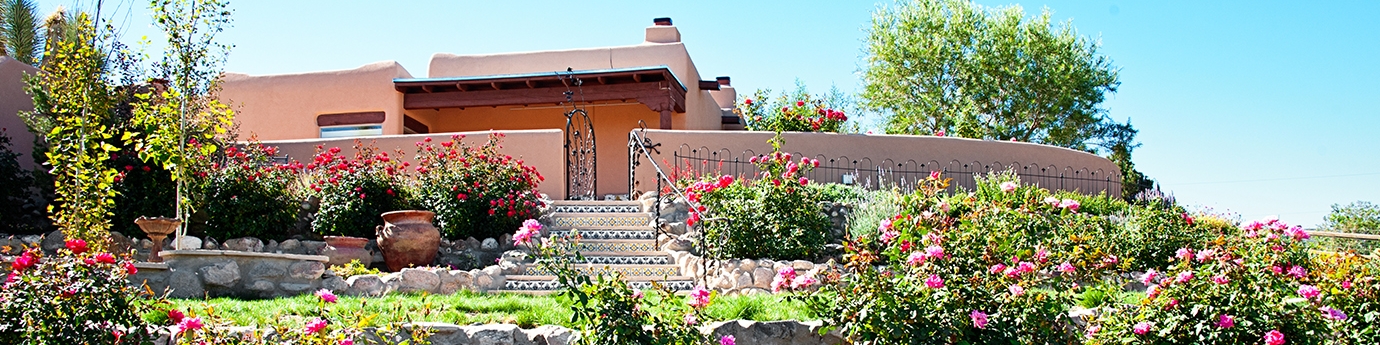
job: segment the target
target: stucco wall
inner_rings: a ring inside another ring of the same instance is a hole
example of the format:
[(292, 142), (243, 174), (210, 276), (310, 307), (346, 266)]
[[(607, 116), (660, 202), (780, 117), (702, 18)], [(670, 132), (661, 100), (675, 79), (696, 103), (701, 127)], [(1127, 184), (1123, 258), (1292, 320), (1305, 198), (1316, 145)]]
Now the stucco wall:
[[(811, 178), (823, 182), (841, 182), (840, 173), (858, 174), (857, 183), (877, 183), (876, 169), (910, 172), (900, 177), (912, 182), (927, 175), (929, 171), (945, 171), (959, 185), (971, 185), (972, 174), (1015, 166), (1025, 182), (1038, 184), (1047, 188), (1096, 193), (1105, 189), (1111, 195), (1120, 195), (1119, 169), (1107, 159), (1084, 152), (1040, 144), (924, 136), (807, 133), (784, 133), (783, 151), (790, 152), (798, 159), (806, 156), (824, 161)], [(693, 167), (695, 172), (719, 172), (736, 175), (755, 174), (753, 169), (732, 169), (736, 164), (727, 164), (721, 168), (715, 160), (704, 166), (701, 159), (682, 159), (675, 163), (675, 155), (745, 162), (754, 154), (771, 153), (771, 146), (765, 142), (774, 135), (769, 132), (708, 131), (674, 131), (648, 130), (646, 134), (653, 142), (662, 144), (659, 154), (653, 154), (653, 158), (668, 172), (675, 167)], [(639, 190), (653, 190), (656, 183), (652, 169), (645, 166), (638, 171)]]
[[(546, 180), (539, 185), (540, 191), (549, 195), (553, 199), (565, 199), (565, 181), (564, 158), (562, 154), (563, 131), (556, 129), (544, 130), (508, 130), (498, 131), (505, 135), (500, 152), (524, 160), (524, 164), (534, 167)], [(472, 132), (405, 135), (391, 135), (362, 138), (280, 140), (265, 140), (263, 144), (279, 147), (281, 153), (292, 159), (305, 162), (309, 161), (315, 153), (317, 144), (327, 148), (338, 147), (342, 149), (341, 154), (354, 155), (353, 147), (356, 139), (384, 150), (391, 152), (395, 149), (402, 149), (406, 155), (400, 158), (409, 162), (415, 153), (415, 143), (429, 137), (439, 141), (449, 140), (452, 135), (459, 134), (465, 135), (465, 144), (478, 145), (487, 140), (489, 131)]]
[(29, 132), (23, 121), (17, 114), (21, 111), (33, 111), (32, 97), (24, 91), (24, 76), (38, 74), (38, 69), (8, 57), (0, 56), (0, 127), (11, 140), (11, 150), (19, 154), (18, 160), (20, 165), (23, 169), (32, 169), (35, 165), (31, 154), (33, 147), (34, 135)]
[(320, 114), (379, 111), (386, 112), (383, 134), (402, 134), (402, 94), (394, 89), (392, 79), (397, 78), (411, 78), (410, 73), (394, 60), (366, 65), (355, 69), (294, 74), (254, 76), (234, 73), (224, 74), (220, 98), (234, 107), (242, 139), (255, 135), (261, 140), (305, 139), (320, 137), (315, 117)]

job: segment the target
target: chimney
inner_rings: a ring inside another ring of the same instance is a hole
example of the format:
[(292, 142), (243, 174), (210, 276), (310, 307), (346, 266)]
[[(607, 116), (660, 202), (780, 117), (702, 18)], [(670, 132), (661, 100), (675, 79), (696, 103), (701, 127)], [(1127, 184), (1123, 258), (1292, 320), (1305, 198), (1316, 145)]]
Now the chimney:
[(731, 80), (729, 76), (718, 76), (720, 77), (716, 77), (716, 81), (722, 86), (731, 86)]
[(646, 30), (645, 43), (680, 43), (680, 34), (678, 30), (672, 23), (671, 17), (661, 17), (655, 18), (653, 26), (647, 27)]
[(719, 90), (710, 92), (711, 97), (715, 100), (717, 105), (722, 109), (732, 109), (736, 107), (736, 90), (730, 85), (730, 77), (726, 76), (720, 76), (715, 78), (719, 86)]

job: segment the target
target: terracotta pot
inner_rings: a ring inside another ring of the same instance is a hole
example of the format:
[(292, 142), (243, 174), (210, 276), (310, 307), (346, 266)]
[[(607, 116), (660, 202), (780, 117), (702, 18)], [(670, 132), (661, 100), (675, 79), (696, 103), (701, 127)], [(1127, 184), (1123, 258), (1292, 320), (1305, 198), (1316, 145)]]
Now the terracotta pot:
[(329, 265), (336, 266), (342, 266), (347, 264), (353, 260), (357, 260), (366, 267), (372, 263), (373, 257), (371, 252), (364, 248), (368, 243), (369, 239), (365, 238), (340, 236), (325, 236), (324, 239), (326, 246), (321, 250), (320, 254), (330, 257)]
[(390, 270), (395, 272), (407, 267), (431, 265), (435, 260), (438, 253), (440, 238), (439, 230), (432, 224), (436, 214), (430, 211), (412, 210), (386, 212), (382, 214), (384, 225), (377, 228), (378, 244), (384, 256), (386, 264)]
[(169, 234), (175, 233), (181, 222), (179, 219), (173, 218), (157, 217), (151, 218), (141, 216), (134, 221), (149, 237), (153, 244), (151, 247), (148, 259), (151, 262), (163, 262), (160, 253), (163, 241)]

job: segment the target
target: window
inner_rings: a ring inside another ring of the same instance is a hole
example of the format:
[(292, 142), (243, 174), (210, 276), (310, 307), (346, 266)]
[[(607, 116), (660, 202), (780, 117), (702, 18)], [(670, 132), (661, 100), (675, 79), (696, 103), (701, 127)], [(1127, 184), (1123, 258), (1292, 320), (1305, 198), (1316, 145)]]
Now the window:
[(353, 137), (376, 136), (383, 134), (381, 123), (371, 125), (358, 125), (342, 126), (320, 127), (320, 138), (340, 138)]

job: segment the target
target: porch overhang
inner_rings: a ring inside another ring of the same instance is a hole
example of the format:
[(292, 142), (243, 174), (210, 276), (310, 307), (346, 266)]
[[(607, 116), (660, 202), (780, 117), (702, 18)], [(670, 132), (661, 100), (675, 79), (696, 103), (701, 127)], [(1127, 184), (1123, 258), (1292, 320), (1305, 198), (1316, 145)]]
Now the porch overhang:
[(502, 106), (520, 106), (540, 104), (559, 104), (567, 102), (566, 91), (573, 91), (572, 99), (577, 102), (622, 101), (635, 101), (645, 105), (653, 111), (662, 113), (664, 119), (672, 112), (684, 113), (687, 90), (667, 66), (551, 72), (539, 73), (439, 78), (421, 78), (393, 79), (395, 89), (404, 94), (403, 107), (408, 110)]

